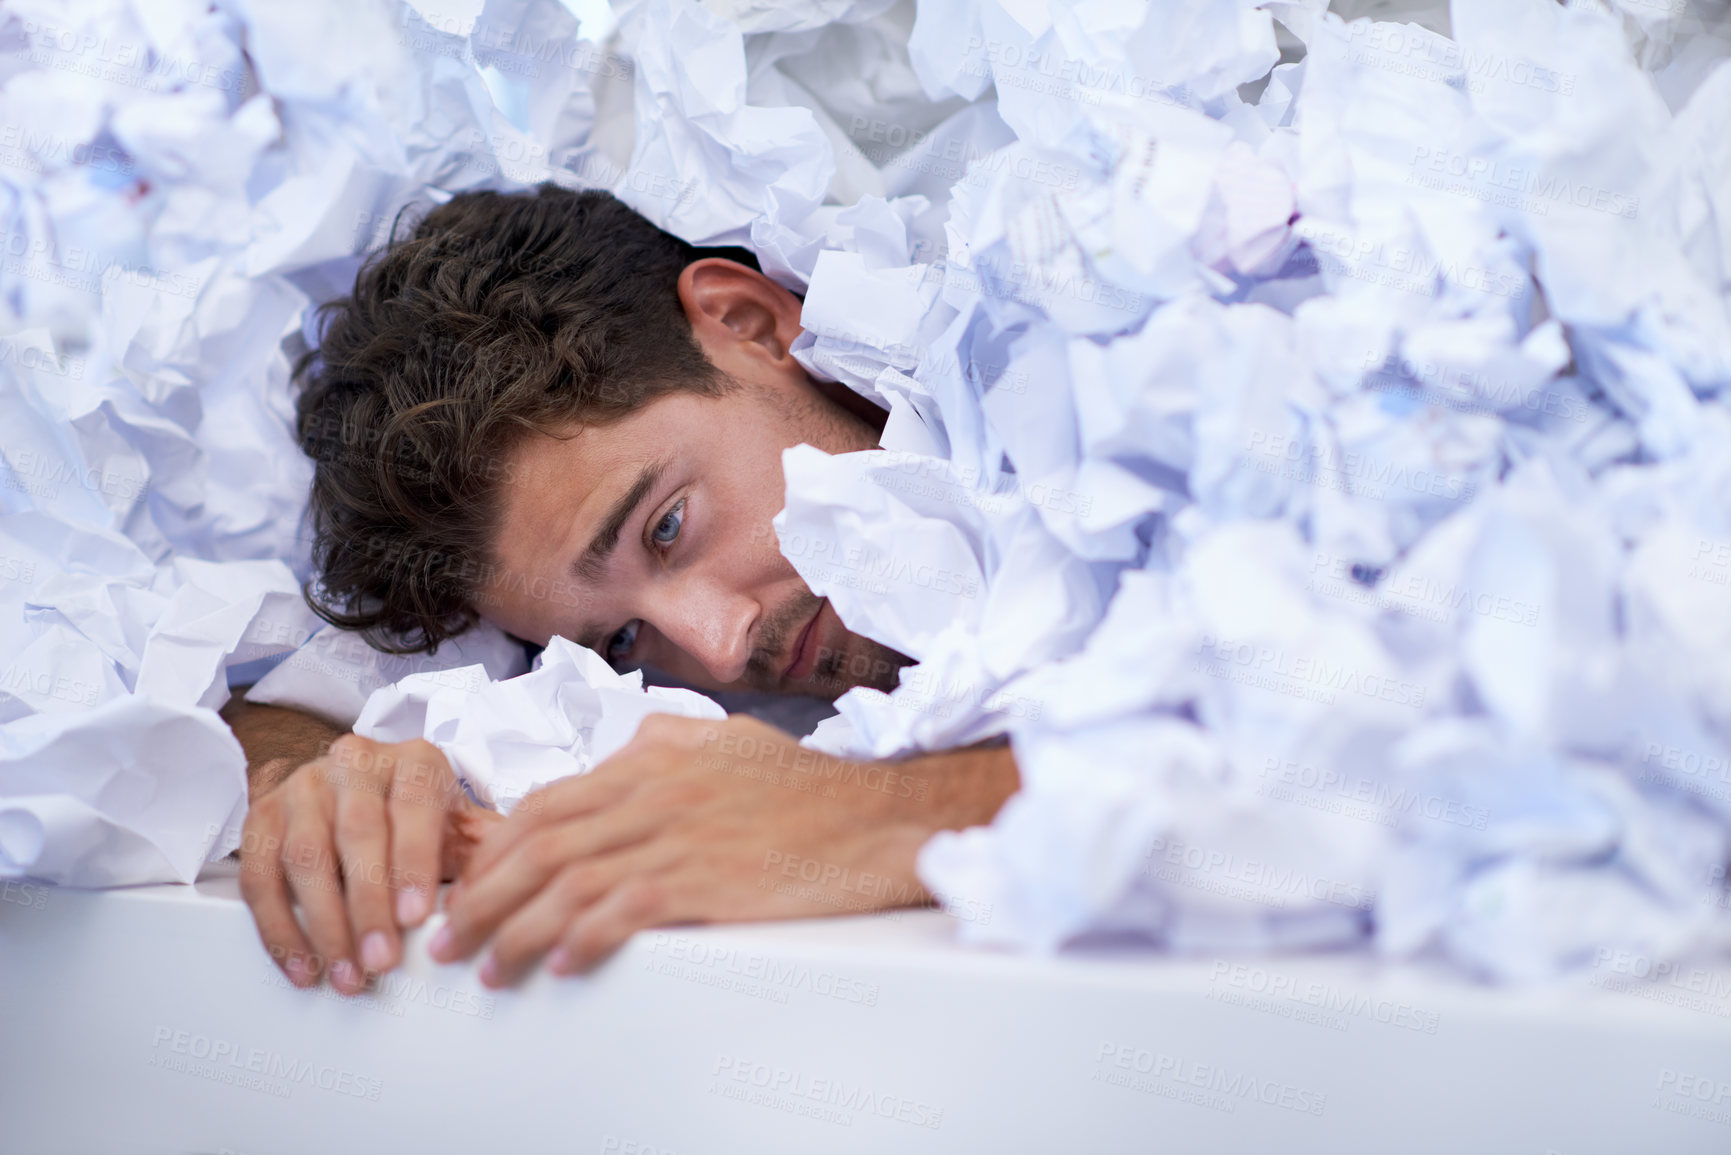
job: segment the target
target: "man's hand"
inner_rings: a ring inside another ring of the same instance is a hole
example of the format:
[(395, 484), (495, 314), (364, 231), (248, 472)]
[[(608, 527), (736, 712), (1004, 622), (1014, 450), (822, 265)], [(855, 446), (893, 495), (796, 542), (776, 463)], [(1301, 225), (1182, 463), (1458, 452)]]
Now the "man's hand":
[[(501, 817), (468, 801), (441, 751), (423, 740), (384, 745), (349, 733), (338, 738), (323, 756), (297, 768), (280, 785), (252, 801), (242, 834), (240, 887), (269, 953), (296, 986), (313, 985), (327, 969), (337, 990), (349, 995), (364, 989), (365, 971), (380, 972), (395, 967), (401, 956), (400, 930), (419, 925), (432, 912), (438, 880), (455, 877), (481, 837)], [(297, 901), (306, 918), (304, 933), (293, 908)]]
[[(967, 751), (898, 763), (850, 762), (801, 748), (792, 737), (746, 716), (720, 722), (652, 714), (628, 746), (587, 775), (564, 779), (529, 797), (510, 819), (487, 834), (446, 902), (449, 919), (429, 948), (440, 962), (470, 956), (491, 938), (495, 946), (480, 975), (489, 987), (516, 982), (545, 954), (549, 969), (564, 975), (594, 965), (640, 928), (676, 922), (734, 921), (856, 912), (930, 901), (914, 870), (918, 849), (937, 830), (986, 823), (1019, 784), (1009, 749)], [(801, 863), (790, 883), (782, 866)]]

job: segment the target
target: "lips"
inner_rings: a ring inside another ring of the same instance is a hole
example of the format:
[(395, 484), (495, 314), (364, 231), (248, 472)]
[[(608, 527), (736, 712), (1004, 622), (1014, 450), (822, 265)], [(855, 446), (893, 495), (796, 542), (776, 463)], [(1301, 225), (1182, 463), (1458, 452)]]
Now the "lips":
[(814, 665), (818, 649), (817, 640), (817, 626), (828, 604), (825, 598), (819, 605), (817, 610), (794, 641), (790, 662), (782, 674), (784, 680), (803, 680), (809, 675)]

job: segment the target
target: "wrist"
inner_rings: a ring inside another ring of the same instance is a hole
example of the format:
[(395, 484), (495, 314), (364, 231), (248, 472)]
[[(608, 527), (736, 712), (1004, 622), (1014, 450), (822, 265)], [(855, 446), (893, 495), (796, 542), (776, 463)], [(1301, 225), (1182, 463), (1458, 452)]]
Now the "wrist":
[(249, 800), (256, 800), (272, 791), (291, 775), (300, 765), (299, 760), (289, 757), (275, 757), (249, 766), (248, 771)]
[(921, 755), (895, 762), (877, 764), (893, 770), (904, 780), (914, 784), (913, 798), (901, 798), (897, 813), (928, 836), (940, 830), (955, 830), (989, 824), (1008, 799), (1020, 788), (1019, 775), (1009, 745), (999, 744)]

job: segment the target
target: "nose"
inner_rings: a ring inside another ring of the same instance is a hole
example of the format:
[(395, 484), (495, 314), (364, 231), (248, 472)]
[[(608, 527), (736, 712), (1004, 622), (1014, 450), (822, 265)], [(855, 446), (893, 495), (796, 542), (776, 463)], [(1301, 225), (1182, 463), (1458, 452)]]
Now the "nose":
[(644, 617), (663, 637), (700, 664), (717, 683), (730, 684), (745, 678), (750, 652), (750, 632), (761, 610), (759, 602), (748, 594), (730, 588), (708, 576), (694, 574), (685, 580), (661, 585), (651, 593), (652, 603), (644, 607)]

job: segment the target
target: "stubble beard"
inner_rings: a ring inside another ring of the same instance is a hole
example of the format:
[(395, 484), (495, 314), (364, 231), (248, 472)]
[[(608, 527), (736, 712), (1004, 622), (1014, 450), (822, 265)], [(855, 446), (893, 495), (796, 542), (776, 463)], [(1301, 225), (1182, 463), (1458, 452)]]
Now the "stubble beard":
[[(899, 685), (899, 671), (913, 660), (875, 640), (850, 632), (842, 649), (822, 648), (808, 677), (797, 681), (784, 680), (781, 675), (791, 642), (818, 611), (822, 599), (804, 587), (760, 627), (759, 639), (746, 668), (746, 679), (753, 688), (764, 692), (808, 695), (832, 701), (848, 690), (862, 685), (888, 694)], [(804, 439), (834, 454), (878, 447), (877, 433), (865, 420), (826, 395), (815, 385), (802, 406), (784, 412), (803, 427)]]
[(810, 673), (804, 679), (786, 680), (781, 674), (792, 641), (819, 610), (822, 600), (807, 589), (802, 589), (761, 626), (755, 649), (747, 664), (746, 679), (753, 689), (763, 692), (807, 695), (832, 700), (852, 688), (864, 686), (887, 693), (897, 688), (900, 670), (912, 662), (908, 657), (874, 640), (849, 632), (844, 648), (822, 647)]

